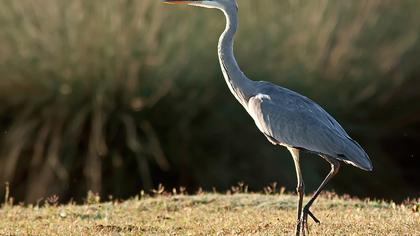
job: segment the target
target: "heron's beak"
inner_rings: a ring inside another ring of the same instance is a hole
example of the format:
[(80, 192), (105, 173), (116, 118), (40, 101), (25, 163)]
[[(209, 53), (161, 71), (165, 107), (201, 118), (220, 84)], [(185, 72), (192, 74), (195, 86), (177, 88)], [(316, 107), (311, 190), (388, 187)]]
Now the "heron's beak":
[(165, 0), (161, 3), (170, 4), (187, 4), (197, 2), (201, 2), (201, 0), (191, 0), (187, 1), (183, 0)]

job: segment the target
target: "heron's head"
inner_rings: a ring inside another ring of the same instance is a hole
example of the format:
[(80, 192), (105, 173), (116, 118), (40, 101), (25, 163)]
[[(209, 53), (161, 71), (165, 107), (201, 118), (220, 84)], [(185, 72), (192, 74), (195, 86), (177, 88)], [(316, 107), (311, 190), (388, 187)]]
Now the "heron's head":
[(233, 10), (233, 9), (237, 10), (237, 5), (236, 0), (186, 0), (188, 1), (182, 0), (163, 0), (163, 3), (170, 4), (183, 4), (207, 8), (215, 8), (223, 10)]

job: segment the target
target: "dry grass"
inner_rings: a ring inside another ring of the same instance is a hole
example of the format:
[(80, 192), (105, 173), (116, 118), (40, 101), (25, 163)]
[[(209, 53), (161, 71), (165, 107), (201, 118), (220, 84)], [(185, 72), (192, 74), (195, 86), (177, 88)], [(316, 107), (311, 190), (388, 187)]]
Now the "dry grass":
[[(72, 204), (60, 206), (47, 205), (42, 207), (30, 206), (4, 206), (0, 211), (0, 235), (109, 235), (239, 235), (291, 235), (294, 228), (295, 222), (295, 206), (296, 196), (287, 194), (274, 195), (252, 194), (235, 194), (231, 195), (213, 194), (200, 194), (193, 196), (176, 195), (170, 196), (145, 197), (141, 199), (134, 199), (123, 202), (112, 202), (96, 204), (76, 205)], [(377, 201), (350, 199), (327, 194), (322, 196), (315, 204), (313, 211), (321, 220), (322, 224), (316, 225), (311, 222), (310, 229), (311, 235), (420, 235), (420, 215), (418, 211), (419, 203), (414, 203), (399, 205)]]

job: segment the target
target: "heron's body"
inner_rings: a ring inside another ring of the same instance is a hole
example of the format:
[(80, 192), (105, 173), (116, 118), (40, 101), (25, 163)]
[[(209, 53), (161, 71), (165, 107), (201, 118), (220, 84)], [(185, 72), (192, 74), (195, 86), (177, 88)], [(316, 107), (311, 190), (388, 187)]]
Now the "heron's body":
[[(299, 194), (298, 209), (298, 221), (296, 234), (304, 233), (303, 229), (308, 215), (318, 222), (314, 215), (310, 212), (309, 208), (330, 179), (339, 171), (339, 160), (365, 170), (372, 171), (372, 164), (367, 154), (358, 143), (351, 138), (336, 120), (317, 104), (308, 98), (293, 91), (266, 81), (252, 81), (241, 71), (235, 59), (233, 51), (233, 41), (237, 26), (237, 6), (235, 0), (192, 0), (188, 1), (172, 0), (167, 0), (166, 3), (186, 3), (190, 5), (220, 9), (226, 16), (226, 27), (219, 40), (218, 49), (219, 60), (225, 80), (231, 92), (253, 119), (257, 127), (267, 138), (272, 144), (286, 146), (292, 154), (296, 169), (298, 182), (297, 190)], [(306, 150), (319, 155), (331, 164), (331, 171), (306, 205), (302, 210), (302, 203), (304, 188), (303, 179), (300, 169), (299, 150)]]
[(290, 90), (267, 82), (258, 82), (256, 94), (249, 99), (247, 107), (248, 112), (254, 120), (257, 126), (260, 130), (272, 143), (294, 148), (306, 150), (319, 154), (324, 154), (353, 165), (365, 170), (369, 170), (372, 168), (366, 154), (357, 142), (350, 138), (337, 121), (318, 105), (308, 98)]

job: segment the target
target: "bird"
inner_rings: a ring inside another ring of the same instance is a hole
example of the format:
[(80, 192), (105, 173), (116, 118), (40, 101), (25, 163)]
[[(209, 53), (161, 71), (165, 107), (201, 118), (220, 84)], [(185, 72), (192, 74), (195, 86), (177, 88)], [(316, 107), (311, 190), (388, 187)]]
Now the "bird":
[[(272, 144), (287, 147), (293, 159), (297, 178), (297, 185), (296, 189), (298, 197), (297, 206), (297, 221), (295, 231), (296, 235), (305, 235), (305, 230), (309, 233), (307, 220), (310, 216), (317, 223), (321, 223), (311, 211), (310, 208), (318, 196), (332, 178), (338, 173), (340, 166), (340, 161), (354, 166), (366, 171), (373, 171), (373, 165), (368, 155), (360, 145), (350, 137), (337, 121), (319, 105), (310, 99), (294, 91), (266, 81), (255, 81), (248, 78), (241, 70), (234, 56), (234, 39), (238, 24), (238, 5), (236, 0), (164, 0), (163, 3), (170, 4), (183, 4), (200, 7), (217, 9), (222, 11), (226, 19), (226, 27), (219, 39), (218, 46), (218, 57), (222, 73), (229, 90), (253, 119), (257, 127)], [(304, 184), (300, 163), (300, 151), (305, 151), (316, 154), (329, 163), (332, 168), (305, 206), (303, 206)]]

